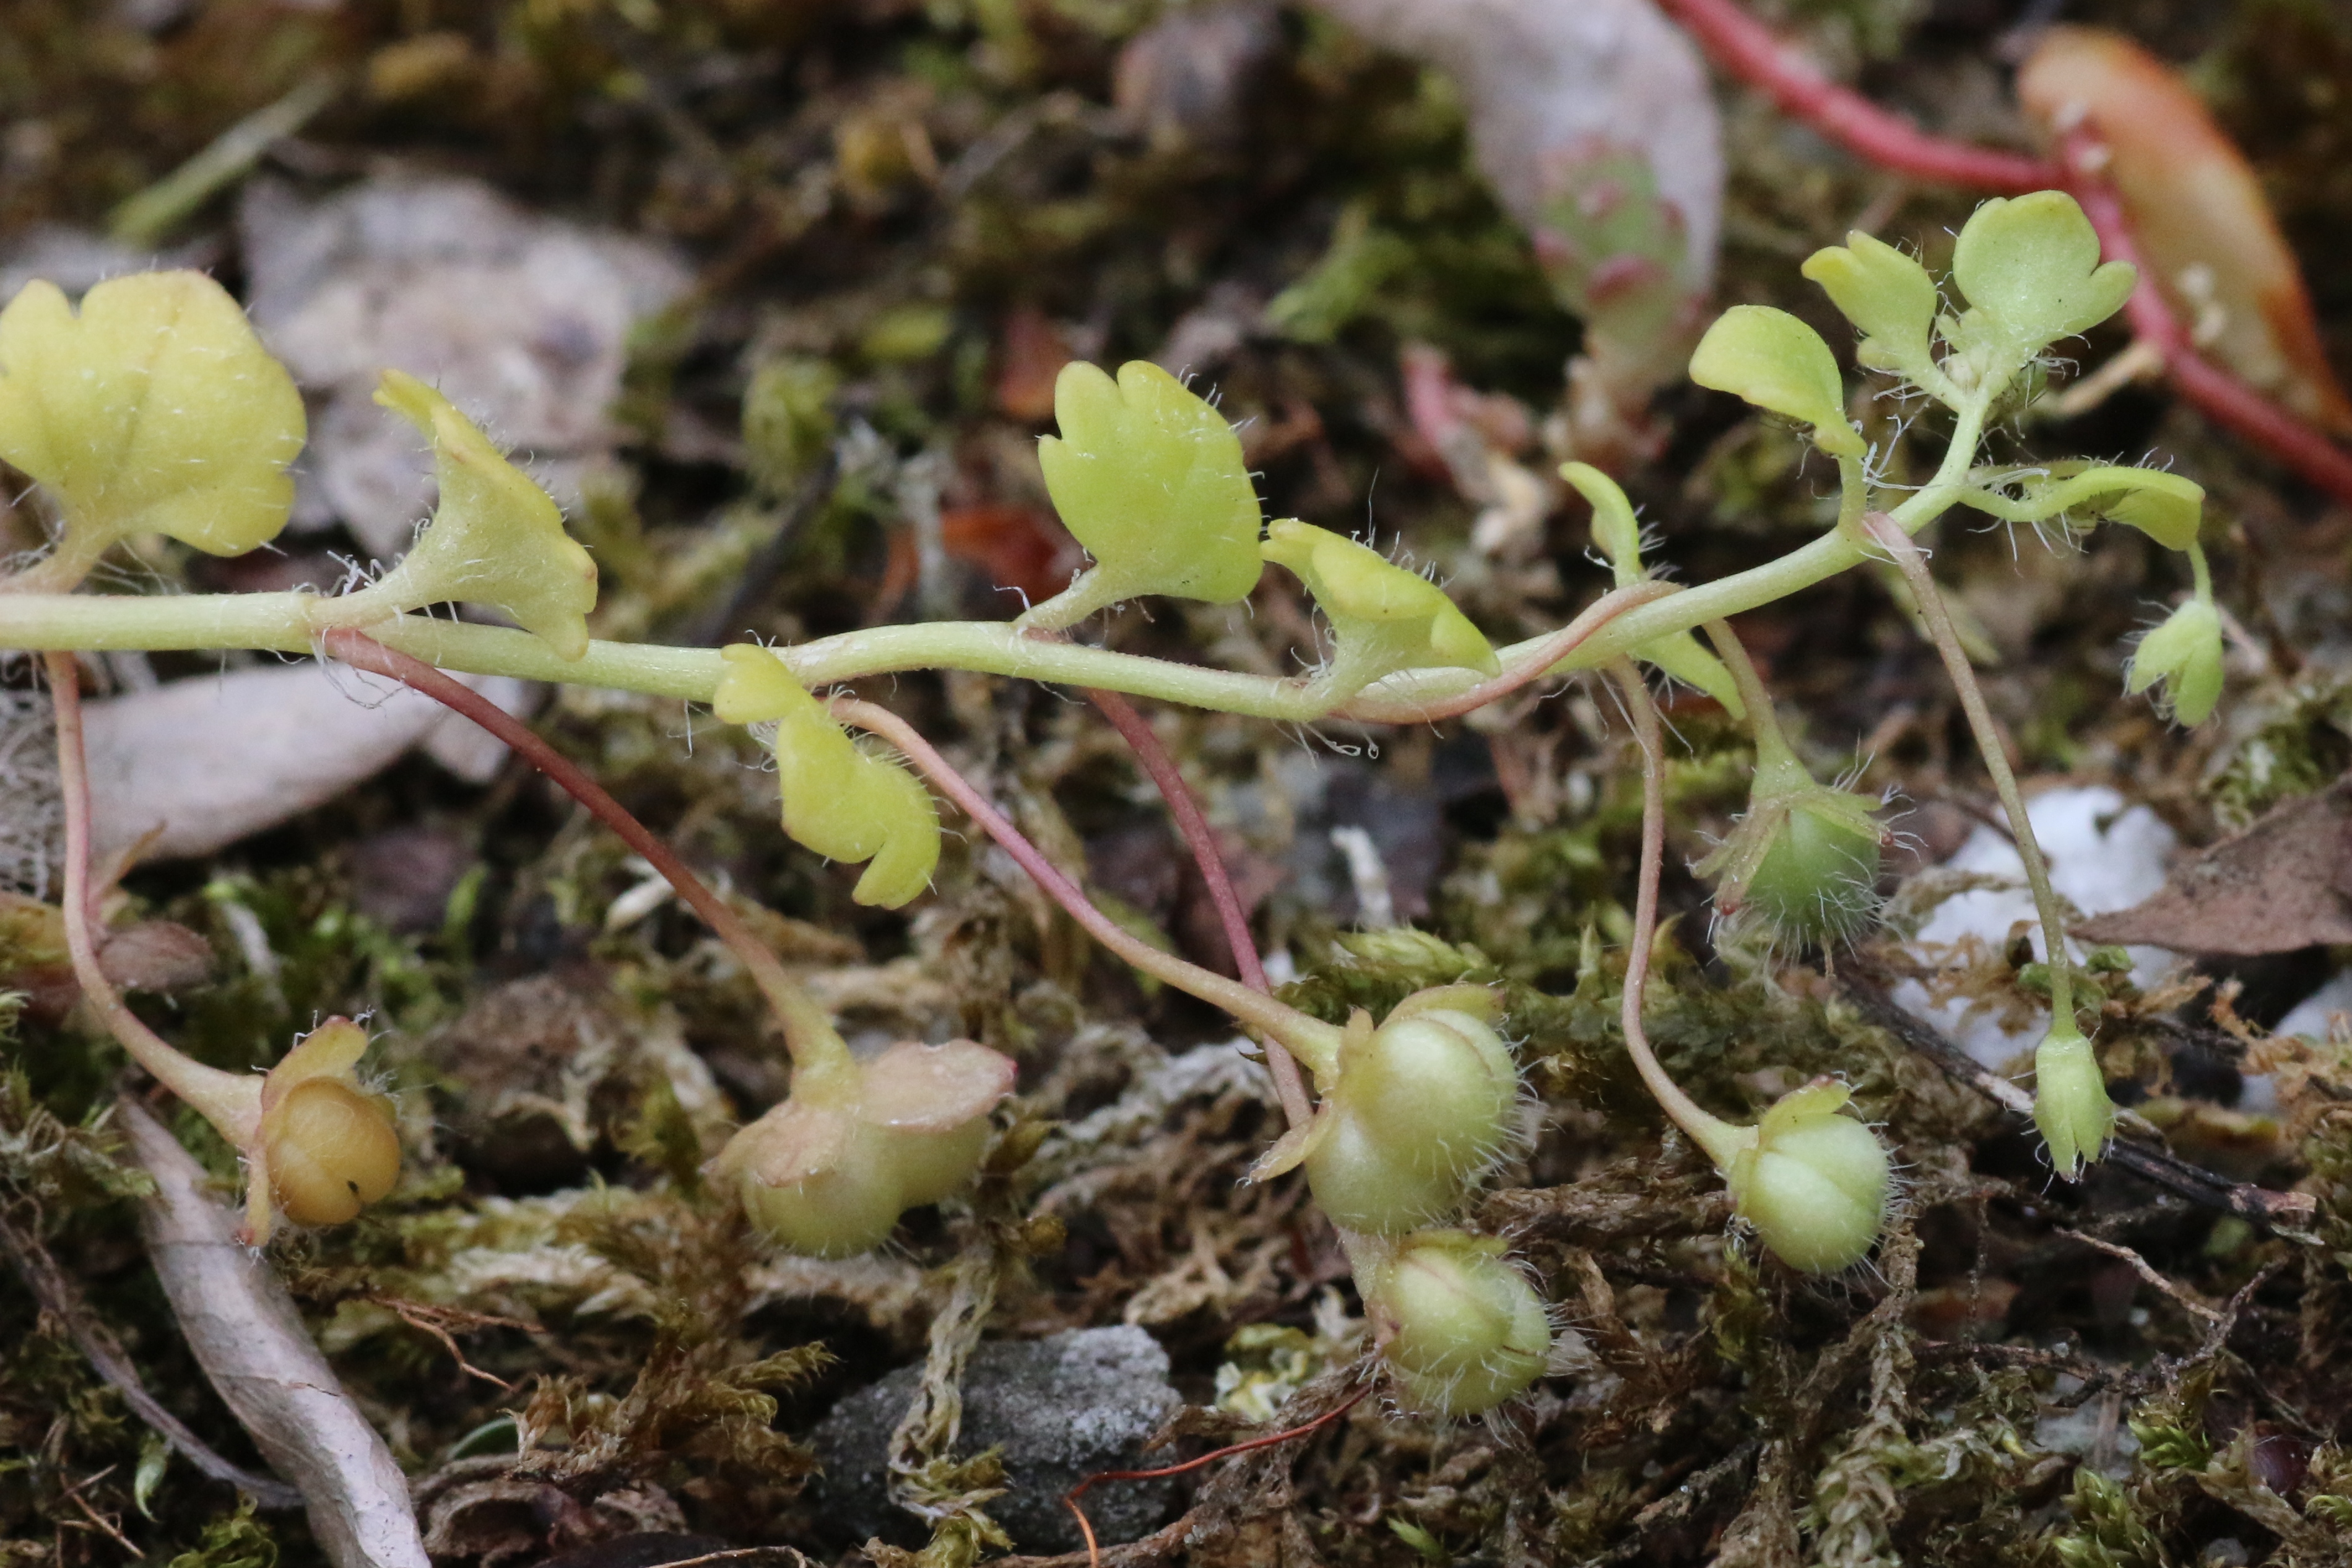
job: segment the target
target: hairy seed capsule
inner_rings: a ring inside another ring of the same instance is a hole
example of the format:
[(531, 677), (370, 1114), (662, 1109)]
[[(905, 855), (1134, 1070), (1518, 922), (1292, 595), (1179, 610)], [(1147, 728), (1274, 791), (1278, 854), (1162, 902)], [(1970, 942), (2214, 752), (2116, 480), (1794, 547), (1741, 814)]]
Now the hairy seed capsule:
[(1343, 1228), (1380, 1235), (1398, 1235), (1447, 1214), (1458, 1206), (1470, 1183), (1493, 1162), (1506, 1141), (1517, 1091), (1517, 1065), (1487, 1019), (1495, 1004), (1481, 987), (1453, 987), (1420, 993), (1399, 1006), (1378, 1030), (1354, 1024), (1340, 1047), (1337, 1077), (1305, 1164), (1318, 1204)]
[(1755, 1141), (1734, 1158), (1726, 1177), (1739, 1216), (1753, 1225), (1767, 1247), (1784, 1262), (1807, 1272), (1832, 1272), (1856, 1263), (1869, 1251), (1883, 1227), (1889, 1181), (1888, 1155), (1874, 1132), (1861, 1122), (1840, 1113), (1851, 1095), (1843, 1085), (1822, 1080), (1793, 1092), (1771, 1106), (1754, 1131)]
[(1880, 833), (1844, 817), (1799, 803), (1788, 811), (1783, 830), (1764, 856), (1747, 889), (1747, 905), (1784, 935), (1808, 945), (1821, 945), (1848, 937), (1866, 922), (1876, 904), (1875, 885), (1880, 862)]
[(1543, 1303), (1528, 1281), (1502, 1255), (1501, 1242), (1450, 1230), (1431, 1230), (1410, 1236), (1378, 1270), (1367, 1292), (1366, 1306), (1377, 1327), (1387, 1333), (1382, 1353), (1406, 1402), (1430, 1416), (1462, 1416), (1486, 1411), (1524, 1391), (1541, 1375), (1549, 1354), (1550, 1332)]

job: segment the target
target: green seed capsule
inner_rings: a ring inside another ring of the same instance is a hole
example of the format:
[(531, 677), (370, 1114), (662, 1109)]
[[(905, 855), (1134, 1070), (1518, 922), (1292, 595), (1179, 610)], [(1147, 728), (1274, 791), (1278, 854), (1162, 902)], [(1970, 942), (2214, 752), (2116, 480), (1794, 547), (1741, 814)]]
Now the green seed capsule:
[(1754, 1226), (1762, 1241), (1780, 1260), (1806, 1272), (1832, 1273), (1859, 1261), (1870, 1250), (1883, 1227), (1889, 1184), (1889, 1164), (1885, 1147), (1868, 1125), (1841, 1113), (1851, 1094), (1843, 1085), (1822, 1080), (1790, 1092), (1771, 1107), (1752, 1133), (1754, 1139), (1733, 1158), (1726, 1176), (1738, 1215)]
[(1850, 937), (1866, 924), (1876, 905), (1875, 885), (1880, 863), (1880, 835), (1875, 827), (1855, 822), (1850, 816), (1801, 802), (1788, 810), (1782, 827), (1747, 886), (1745, 904), (1786, 936), (1807, 945), (1825, 945)]
[(1385, 1333), (1383, 1354), (1404, 1401), (1428, 1415), (1451, 1417), (1482, 1413), (1522, 1393), (1542, 1374), (1550, 1352), (1549, 1324), (1541, 1300), (1521, 1274), (1504, 1259), (1502, 1242), (1451, 1230), (1431, 1230), (1410, 1236), (1375, 1273), (1365, 1301), (1377, 1331)]

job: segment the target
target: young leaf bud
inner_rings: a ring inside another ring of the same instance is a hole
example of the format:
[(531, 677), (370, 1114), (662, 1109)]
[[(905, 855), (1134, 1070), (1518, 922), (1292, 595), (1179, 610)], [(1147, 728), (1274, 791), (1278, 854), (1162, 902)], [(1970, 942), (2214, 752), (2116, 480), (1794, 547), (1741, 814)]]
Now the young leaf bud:
[(754, 1226), (789, 1249), (810, 1257), (840, 1258), (865, 1251), (886, 1239), (904, 1208), (942, 1200), (967, 1182), (988, 1145), (988, 1112), (1011, 1091), (1014, 1066), (1003, 1056), (969, 1040), (936, 1047), (905, 1041), (843, 1071), (803, 1073), (786, 1100), (731, 1138), (714, 1164), (716, 1174), (733, 1183)]
[(1901, 374), (1916, 384), (1930, 385), (1939, 380), (1930, 350), (1930, 331), (1940, 304), (1937, 287), (1922, 265), (1909, 256), (1865, 234), (1854, 230), (1844, 246), (1829, 246), (1814, 253), (1802, 266), (1803, 276), (1822, 287), (1843, 314), (1864, 335), (1856, 357), (1864, 367)]
[(1874, 1243), (1884, 1221), (1889, 1177), (1887, 1153), (1871, 1128), (1842, 1112), (1851, 1096), (1846, 1086), (1820, 1079), (1780, 1098), (1753, 1130), (1754, 1141), (1737, 1154), (1725, 1176), (1738, 1215), (1754, 1226), (1766, 1246), (1786, 1263), (1807, 1272), (1833, 1272), (1860, 1260)]
[(2223, 685), (2223, 646), (2219, 613), (2210, 601), (2199, 596), (2183, 602), (2168, 618), (2141, 637), (2128, 666), (2125, 690), (2132, 695), (2161, 684), (2159, 704), (2177, 722), (2191, 727), (2203, 722), (2213, 711)]
[[(402, 1155), (388, 1102), (361, 1091), (352, 1071), (369, 1041), (364, 1030), (348, 1019), (333, 1018), (300, 1041), (263, 1079), (257, 1148), (247, 1149), (256, 1185), (266, 1188), (278, 1212), (301, 1224), (338, 1224), (354, 1218), (362, 1207), (383, 1197), (397, 1181)], [(267, 1239), (267, 1224), (256, 1223), (256, 1242)], [(257, 1202), (252, 1207), (266, 1221), (269, 1206)]]
[(2040, 516), (2054, 507), (2062, 511), (2084, 510), (2106, 519), (2137, 528), (2168, 550), (2188, 550), (2196, 546), (2201, 528), (2203, 488), (2179, 475), (2147, 468), (2058, 463), (2048, 465), (2048, 471), (2029, 477), (2021, 486), (2022, 497)]
[(1256, 549), (1262, 517), (1237, 436), (1216, 410), (1157, 365), (1136, 361), (1122, 366), (1116, 380), (1092, 364), (1076, 361), (1062, 369), (1055, 391), (1059, 437), (1041, 437), (1038, 453), (1049, 493), (1065, 524), (1097, 561), (1055, 618), (1059, 625), (1108, 604), (1149, 593), (1225, 603), (1246, 598), (1263, 571)]
[(236, 302), (212, 279), (193, 270), (138, 274), (99, 283), (82, 298), (79, 315), (54, 284), (29, 282), (0, 314), (0, 457), (39, 482), (58, 506), (67, 531), (59, 554), (83, 572), (110, 543), (129, 534), (157, 530), (213, 555), (237, 555), (269, 541), (285, 523), (294, 487), (284, 471), (305, 444), (302, 401), (287, 371), (263, 349)]
[(1419, 993), (1402, 1003), (1376, 1030), (1366, 1014), (1357, 1013), (1339, 1046), (1338, 1071), (1305, 1145), (1304, 1160), (1314, 1196), (1337, 1225), (1373, 1235), (1397, 1235), (1454, 1210), (1469, 1185), (1494, 1161), (1507, 1140), (1517, 1091), (1517, 1064), (1490, 1023), (1496, 1002), (1484, 987), (1454, 986)]
[(1959, 234), (1953, 258), (1953, 279), (1972, 306), (1958, 323), (1958, 345), (1982, 359), (1979, 373), (2010, 375), (2055, 340), (2084, 332), (2120, 309), (2136, 286), (2137, 271), (2128, 262), (2102, 262), (2099, 237), (2074, 197), (2053, 190), (2012, 198), (1996, 198), (1980, 204)]
[(404, 371), (386, 370), (375, 399), (427, 434), (435, 455), (439, 496), (433, 520), (397, 567), (365, 593), (409, 608), (446, 601), (488, 605), (502, 611), (567, 661), (583, 656), (590, 642), (584, 616), (595, 605), (598, 572), (587, 551), (565, 533), (562, 515), (551, 498), (498, 450), (476, 425), (437, 392)]
[(1421, 666), (1461, 667), (1493, 675), (1500, 664), (1486, 639), (1433, 582), (1392, 562), (1367, 546), (1296, 519), (1274, 522), (1261, 550), (1265, 559), (1286, 566), (1306, 584), (1331, 627), (1336, 647), (1333, 661), (1322, 680), (1343, 696), (1396, 671)]
[(1542, 1374), (1550, 1352), (1550, 1330), (1543, 1302), (1524, 1277), (1506, 1260), (1502, 1242), (1454, 1230), (1429, 1230), (1406, 1238), (1364, 1284), (1366, 1312), (1405, 1404), (1433, 1416), (1457, 1417), (1482, 1413), (1522, 1393)]
[(1812, 426), (1815, 444), (1832, 455), (1859, 458), (1865, 450), (1859, 434), (1845, 417), (1843, 382), (1834, 358), (1817, 332), (1792, 315), (1770, 307), (1737, 305), (1725, 312), (1709, 329), (1693, 354), (1688, 373), (1698, 385), (1736, 394), (1750, 403)]
[[(1559, 467), (1560, 476), (1580, 491), (1593, 509), (1592, 538), (1612, 565), (1616, 584), (1622, 588), (1647, 580), (1640, 551), (1640, 528), (1629, 499), (1612, 479), (1590, 465), (1570, 461)], [(1746, 718), (1746, 707), (1732, 676), (1717, 658), (1700, 646), (1692, 632), (1686, 630), (1652, 639), (1632, 649), (1632, 655), (1717, 699), (1735, 718)]]
[(926, 889), (940, 853), (938, 812), (925, 787), (908, 770), (859, 747), (769, 650), (740, 643), (721, 650), (726, 668), (715, 695), (714, 709), (724, 722), (745, 724), (773, 722), (782, 828), (794, 841), (822, 856), (849, 862), (870, 862), (852, 894), (858, 903), (897, 908)]
[(2036, 1049), (2034, 1119), (2046, 1142), (2053, 1169), (2068, 1179), (2078, 1179), (2085, 1163), (2100, 1158), (2112, 1132), (2115, 1110), (2091, 1042), (2063, 1020), (2055, 1026)]
[(1727, 840), (1696, 867), (1699, 875), (1718, 878), (1715, 903), (1720, 914), (1759, 920), (1779, 937), (1801, 946), (1827, 945), (1848, 939), (1868, 923), (1877, 907), (1875, 886), (1883, 831), (1871, 814), (1876, 803), (1865, 797), (1820, 785), (1794, 762), (1759, 765), (1751, 791), (1749, 810)]

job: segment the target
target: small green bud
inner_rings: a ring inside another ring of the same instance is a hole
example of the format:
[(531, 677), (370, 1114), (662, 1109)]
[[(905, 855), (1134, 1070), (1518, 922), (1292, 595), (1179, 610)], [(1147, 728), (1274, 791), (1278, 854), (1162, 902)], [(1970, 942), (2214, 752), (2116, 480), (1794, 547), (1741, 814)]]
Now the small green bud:
[(499, 608), (568, 661), (584, 656), (590, 641), (585, 618), (597, 601), (597, 569), (585, 549), (565, 533), (562, 513), (545, 491), (508, 460), (474, 423), (436, 391), (404, 371), (384, 371), (375, 402), (406, 418), (429, 438), (436, 459), (438, 497), (433, 520), (398, 566), (367, 592), (409, 608), (443, 601), (470, 602)]
[(286, 370), (264, 350), (236, 302), (214, 280), (194, 271), (167, 271), (117, 277), (89, 288), (77, 312), (56, 285), (39, 279), (26, 285), (0, 314), (0, 457), (37, 481), (56, 502), (68, 537), (60, 545), (85, 569), (115, 540), (138, 532), (159, 531), (210, 554), (234, 556), (267, 544), (284, 526), (294, 490), (285, 470), (304, 446), (306, 424), (301, 399)]
[(1377, 1030), (1360, 1010), (1351, 1019), (1339, 1048), (1337, 1072), (1297, 1151), (1318, 1204), (1342, 1228), (1377, 1235), (1397, 1235), (1454, 1211), (1475, 1178), (1491, 1166), (1507, 1141), (1518, 1088), (1516, 1062), (1490, 1022), (1496, 1007), (1492, 993), (1477, 986), (1450, 986), (1417, 993), (1399, 1005)]
[(1853, 231), (1845, 246), (1829, 246), (1816, 252), (1802, 265), (1802, 275), (1823, 288), (1839, 309), (1864, 335), (1856, 358), (1864, 367), (1897, 373), (1922, 386), (1938, 380), (1930, 349), (1930, 331), (1939, 306), (1938, 291), (1926, 269), (1915, 258), (1860, 231)]
[(2067, 1023), (2056, 1025), (2036, 1049), (2034, 1119), (2045, 1140), (2053, 1168), (2066, 1179), (2077, 1179), (2086, 1163), (2100, 1158), (2112, 1132), (2116, 1112), (2090, 1041)]
[(1695, 350), (1689, 368), (1690, 378), (1699, 385), (1736, 394), (1750, 403), (1812, 426), (1815, 444), (1835, 456), (1858, 457), (1865, 451), (1860, 434), (1845, 417), (1843, 382), (1833, 356), (1817, 332), (1794, 316), (1771, 307), (1735, 306), (1716, 319)]
[(1821, 785), (1793, 762), (1759, 767), (1748, 812), (1727, 841), (1696, 868), (1700, 875), (1717, 878), (1716, 906), (1726, 916), (1759, 920), (1779, 936), (1802, 946), (1830, 945), (1849, 939), (1870, 922), (1877, 908), (1876, 882), (1884, 831), (1872, 815), (1875, 800)]
[(845, 1071), (800, 1073), (787, 1099), (734, 1135), (714, 1163), (715, 1174), (734, 1185), (749, 1218), (761, 1231), (793, 1252), (828, 1259), (852, 1256), (882, 1243), (907, 1207), (941, 1201), (970, 1179), (988, 1145), (988, 1113), (1010, 1092), (1015, 1070), (1009, 1060), (971, 1041), (959, 1040), (939, 1047), (905, 1041)]
[(1356, 541), (1294, 518), (1274, 522), (1262, 547), (1263, 559), (1286, 566), (1305, 583), (1331, 627), (1336, 646), (1333, 663), (1324, 679), (1337, 690), (1349, 695), (1373, 681), (1404, 669), (1427, 666), (1467, 668), (1487, 675), (1499, 673), (1500, 664), (1488, 641), (1435, 584)]
[(1454, 1230), (1430, 1230), (1409, 1236), (1373, 1270), (1363, 1290), (1367, 1313), (1404, 1404), (1433, 1416), (1455, 1417), (1483, 1413), (1526, 1391), (1545, 1370), (1550, 1349), (1550, 1328), (1542, 1301), (1523, 1276), (1505, 1260), (1502, 1242)]
[(1120, 367), (1117, 381), (1094, 365), (1074, 361), (1061, 371), (1055, 389), (1058, 436), (1041, 437), (1038, 454), (1049, 493), (1065, 524), (1097, 562), (1074, 591), (1087, 611), (1148, 593), (1225, 603), (1246, 598), (1263, 572), (1257, 550), (1262, 515), (1234, 431), (1216, 410), (1157, 365), (1135, 361)]
[(1972, 306), (1957, 324), (1959, 345), (1986, 356), (1979, 372), (2011, 373), (2056, 340), (2084, 332), (2114, 314), (2127, 299), (2137, 282), (2136, 269), (2126, 262), (2101, 263), (2099, 237), (2074, 198), (2055, 190), (2012, 198), (1996, 198), (1980, 204), (1959, 233), (1954, 255), (1953, 278)]
[[(1593, 508), (1592, 539), (1611, 562), (1617, 586), (1623, 588), (1648, 579), (1640, 552), (1640, 529), (1630, 501), (1612, 479), (1590, 465), (1571, 461), (1559, 466), (1560, 476), (1577, 489)], [(1737, 718), (1746, 718), (1746, 708), (1736, 682), (1716, 656), (1700, 646), (1691, 631), (1685, 630), (1650, 640), (1631, 650), (1633, 656), (1712, 696)]]
[(724, 722), (743, 724), (773, 722), (782, 828), (796, 842), (832, 860), (870, 862), (852, 893), (856, 903), (896, 908), (910, 901), (927, 888), (940, 855), (940, 837), (936, 808), (922, 783), (905, 768), (859, 747), (773, 653), (757, 646), (738, 643), (721, 650), (726, 667), (715, 694), (713, 708)]
[(2197, 544), (2201, 527), (2204, 489), (2183, 476), (2160, 470), (2113, 465), (2090, 466), (2071, 474), (2054, 464), (2052, 471), (2023, 485), (2024, 497), (2039, 509), (2054, 506), (2063, 511), (2080, 509), (2138, 529), (2167, 549), (2188, 550)]
[(1765, 1246), (1790, 1266), (1809, 1272), (1834, 1272), (1859, 1261), (1872, 1248), (1883, 1226), (1889, 1182), (1889, 1158), (1873, 1130), (1842, 1111), (1852, 1096), (1845, 1085), (1819, 1079), (1780, 1098), (1750, 1132), (1754, 1140), (1737, 1154), (1725, 1176), (1738, 1215), (1755, 1227)]
[(2126, 692), (2134, 695), (2161, 684), (2160, 704), (2179, 724), (2194, 727), (2211, 715), (2223, 686), (2223, 644), (2219, 613), (2210, 601), (2199, 596), (2183, 602), (2167, 620), (2145, 634), (2138, 643), (2126, 672)]

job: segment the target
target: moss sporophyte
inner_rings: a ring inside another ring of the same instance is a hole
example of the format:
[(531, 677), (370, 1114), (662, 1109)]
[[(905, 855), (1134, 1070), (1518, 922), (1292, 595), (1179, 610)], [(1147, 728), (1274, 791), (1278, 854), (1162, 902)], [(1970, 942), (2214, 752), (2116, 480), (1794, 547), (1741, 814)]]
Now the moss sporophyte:
[[(1752, 736), (1756, 762), (1747, 816), (1701, 872), (1716, 879), (1717, 907), (1794, 953), (1849, 939), (1875, 915), (1878, 805), (1811, 776), (1727, 620), (1874, 559), (1900, 570), (1953, 678), (2018, 841), (2043, 925), (2054, 1016), (2041, 1056), (2038, 1118), (2062, 1175), (2100, 1155), (2113, 1113), (2077, 1021), (2058, 906), (1992, 725), (1915, 535), (1958, 507), (2012, 524), (2125, 522), (2189, 559), (2195, 596), (2139, 644), (2128, 680), (2191, 724), (2211, 712), (2221, 685), (2220, 622), (2198, 539), (2203, 492), (2175, 474), (2082, 462), (2002, 468), (1980, 461), (1986, 429), (2054, 344), (2112, 314), (2133, 286), (2070, 197), (2051, 191), (1983, 205), (1959, 235), (1948, 291), (1906, 254), (1860, 234), (1804, 265), (1861, 335), (1860, 360), (1949, 412), (1949, 444), (1924, 485), (1882, 485), (1829, 347), (1792, 315), (1742, 306), (1718, 319), (1693, 355), (1692, 377), (1791, 422), (1839, 470), (1836, 524), (1780, 559), (1687, 589), (1652, 579), (1632, 506), (1607, 476), (1569, 464), (1614, 581), (1561, 631), (1497, 648), (1435, 582), (1354, 539), (1292, 518), (1265, 524), (1233, 428), (1201, 396), (1151, 365), (1066, 368), (1040, 456), (1054, 501), (1092, 559), (1066, 591), (1013, 622), (941, 622), (871, 628), (783, 647), (675, 648), (592, 638), (597, 573), (551, 499), (433, 388), (387, 371), (379, 397), (430, 444), (440, 485), (438, 509), (400, 563), (353, 591), (120, 597), (74, 591), (117, 544), (159, 532), (217, 555), (264, 546), (285, 524), (304, 425), (300, 397), (224, 290), (194, 272), (150, 273), (99, 285), (76, 306), (49, 283), (31, 283), (0, 314), (0, 457), (35, 479), (54, 533), (47, 554), (0, 583), (0, 645), (48, 655), (68, 789), (68, 927), (76, 971), (98, 1017), (153, 1074), (219, 1128), (248, 1161), (250, 1230), (343, 1220), (393, 1185), (400, 1155), (387, 1104), (358, 1075), (366, 1037), (342, 1019), (322, 1025), (259, 1080), (202, 1068), (146, 1029), (105, 984), (89, 927), (88, 811), (70, 653), (119, 648), (316, 651), (396, 676), (497, 726), (662, 868), (738, 955), (775, 1009), (796, 1069), (789, 1098), (733, 1136), (714, 1166), (753, 1224), (790, 1249), (837, 1257), (883, 1241), (905, 1208), (953, 1197), (982, 1158), (1015, 1065), (976, 1043), (899, 1044), (863, 1061), (736, 915), (582, 773), (439, 672), (462, 671), (632, 690), (709, 705), (775, 754), (782, 831), (812, 853), (866, 864), (856, 896), (895, 908), (923, 894), (940, 852), (940, 793), (995, 838), (1093, 936), (1138, 968), (1222, 1008), (1279, 1055), (1294, 1124), (1258, 1166), (1261, 1179), (1297, 1166), (1342, 1235), (1399, 1399), (1431, 1414), (1468, 1414), (1506, 1402), (1542, 1374), (1551, 1338), (1542, 1298), (1498, 1243), (1454, 1228), (1517, 1131), (1521, 1085), (1493, 993), (1447, 986), (1335, 1027), (1140, 941), (1102, 913), (900, 717), (827, 692), (861, 677), (919, 669), (988, 673), (1284, 721), (1421, 722), (1460, 713), (1538, 680), (1606, 669), (1620, 685), (1644, 756), (1643, 852), (1622, 1019), (1627, 1051), (1662, 1107), (1713, 1160), (1761, 1245), (1797, 1270), (1841, 1270), (1870, 1251), (1886, 1210), (1887, 1152), (1834, 1081), (1808, 1083), (1740, 1126), (1700, 1108), (1661, 1069), (1642, 1028), (1664, 835), (1663, 732), (1638, 663), (1712, 695)], [(1117, 653), (1066, 635), (1111, 603), (1160, 594), (1231, 604), (1256, 591), (1268, 561), (1291, 573), (1321, 614), (1330, 646), (1319, 669), (1287, 679)], [(453, 601), (496, 613), (507, 626), (419, 613)]]

